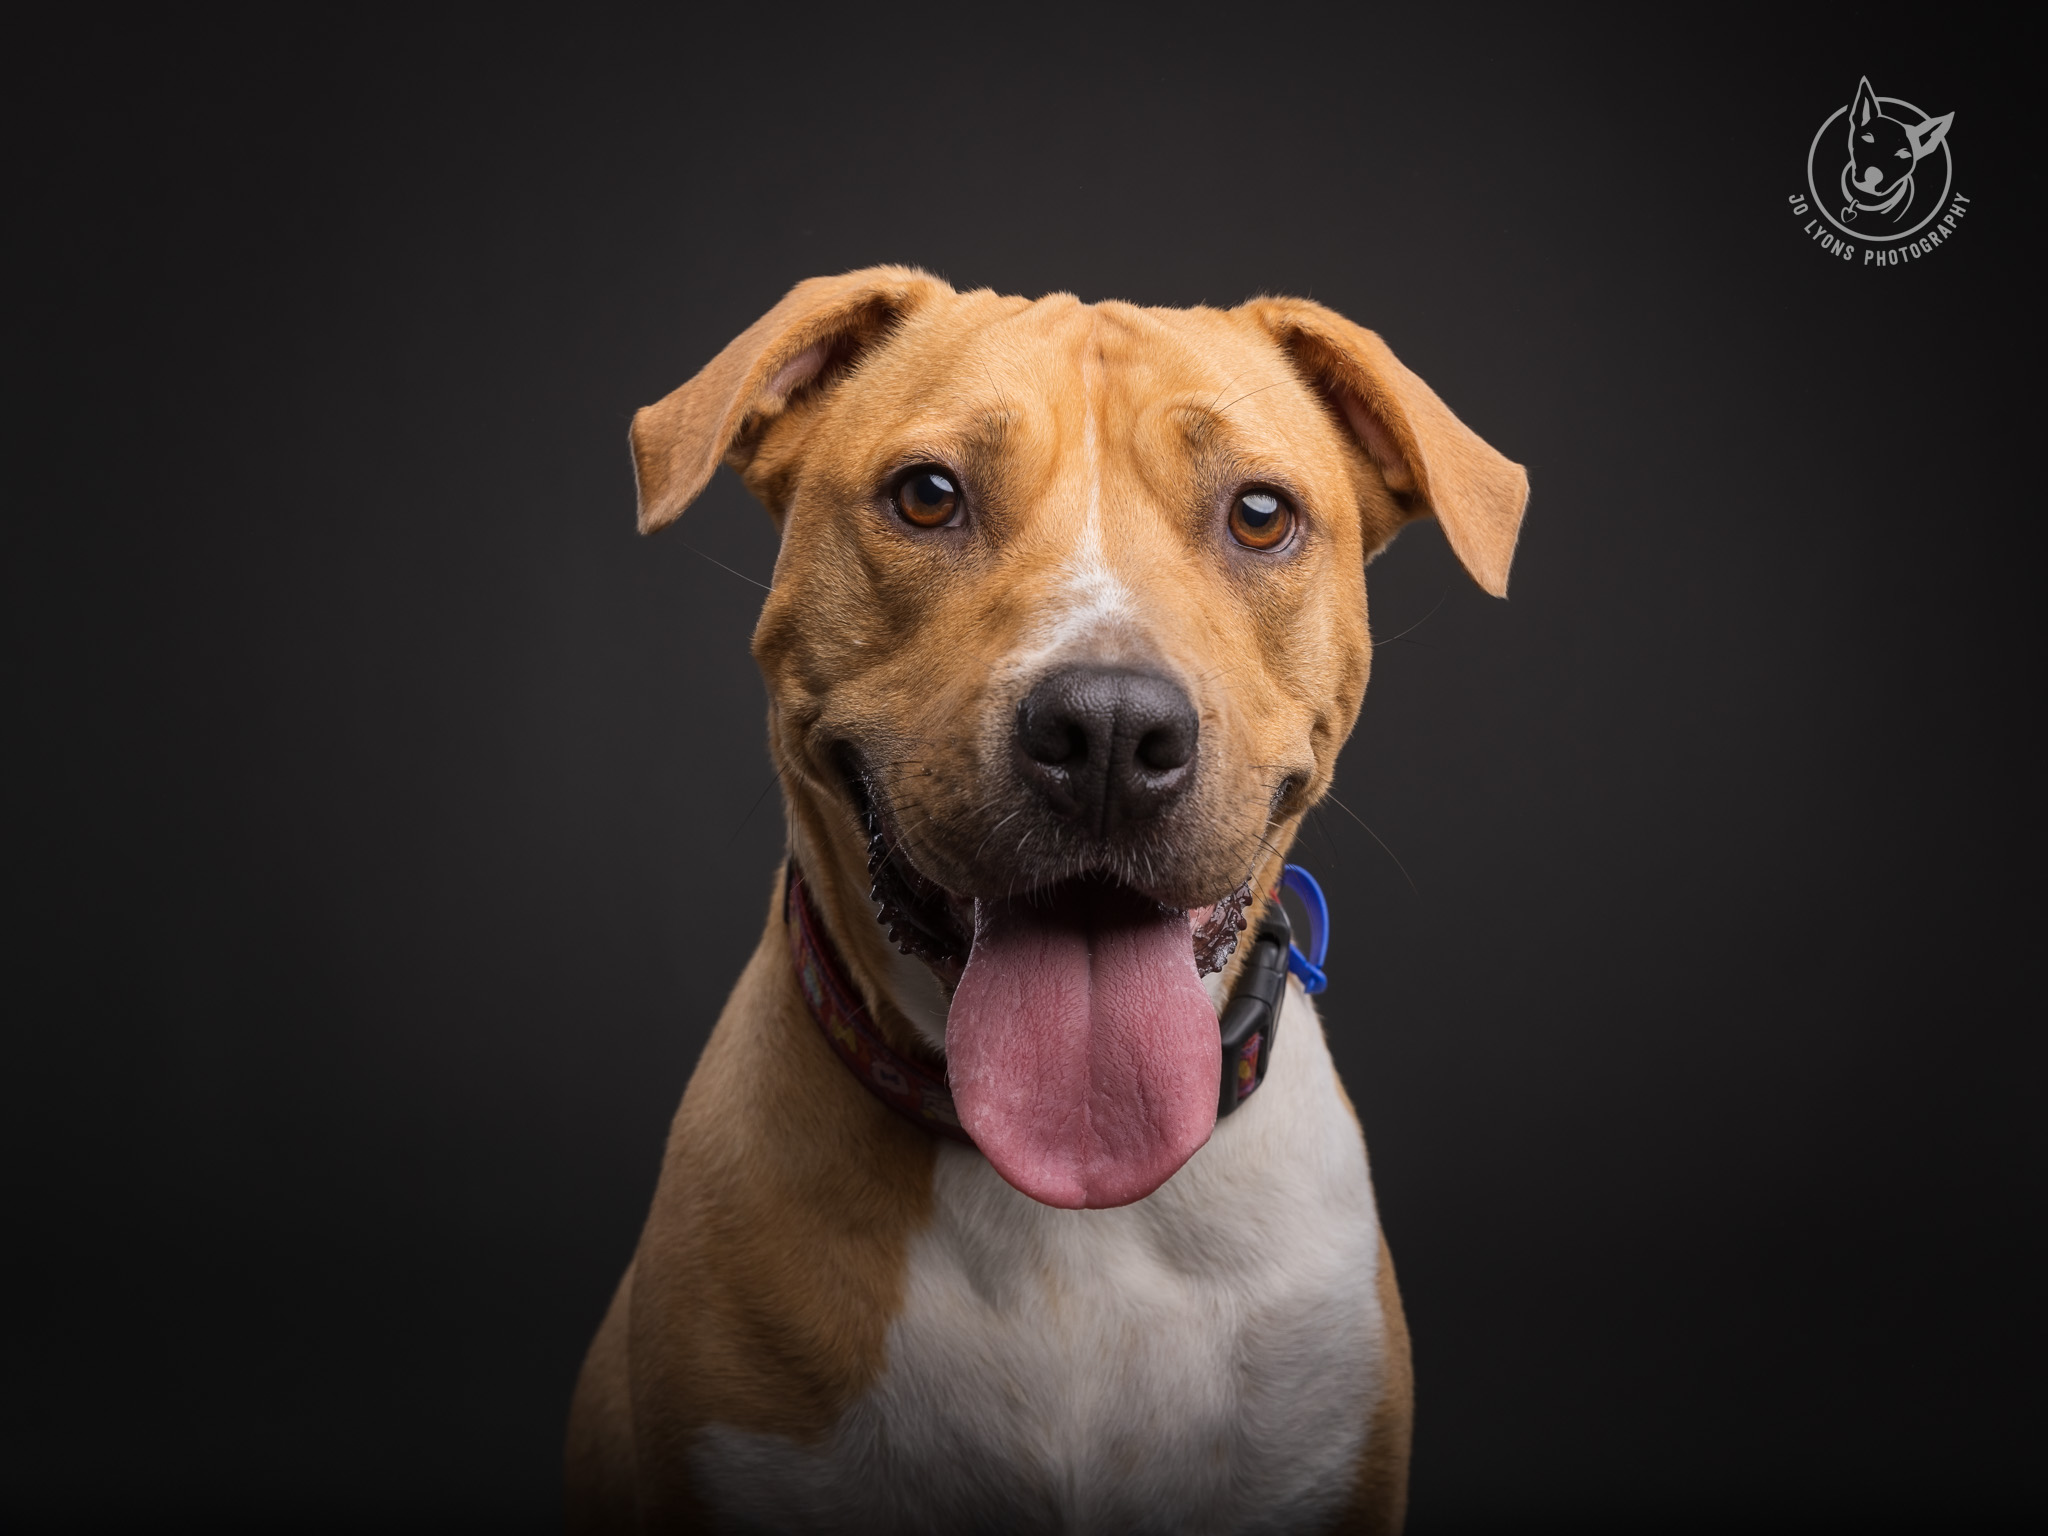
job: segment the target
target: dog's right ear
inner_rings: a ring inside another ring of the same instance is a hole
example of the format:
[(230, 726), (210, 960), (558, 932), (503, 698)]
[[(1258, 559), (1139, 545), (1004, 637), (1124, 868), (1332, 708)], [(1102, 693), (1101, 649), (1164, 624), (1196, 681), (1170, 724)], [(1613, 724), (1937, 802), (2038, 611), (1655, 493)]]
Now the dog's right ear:
[(838, 372), (921, 303), (952, 290), (944, 281), (916, 269), (888, 266), (800, 282), (776, 306), (731, 342), (689, 382), (634, 415), (630, 436), (636, 471), (639, 531), (648, 534), (675, 520), (701, 492), (720, 462), (745, 451), (761, 429), (803, 391)]
[(1862, 77), (1850, 107), (1850, 128), (1852, 132), (1866, 125), (1874, 118), (1883, 114), (1867, 77)]
[(1378, 471), (1404, 519), (1433, 514), (1460, 562), (1486, 592), (1503, 598), (1529, 490), (1526, 472), (1483, 441), (1417, 376), (1401, 364), (1379, 336), (1327, 308), (1306, 300), (1265, 298), (1240, 307), (1278, 342), (1305, 378), (1324, 395)]

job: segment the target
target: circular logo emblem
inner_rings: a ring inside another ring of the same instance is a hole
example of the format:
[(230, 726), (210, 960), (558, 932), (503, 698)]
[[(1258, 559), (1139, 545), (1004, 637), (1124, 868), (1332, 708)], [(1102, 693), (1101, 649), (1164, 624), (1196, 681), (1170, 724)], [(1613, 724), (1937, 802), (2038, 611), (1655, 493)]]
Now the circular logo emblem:
[(1810, 144), (1807, 159), (1808, 190), (1821, 217), (1839, 234), (1865, 244), (1883, 245), (1912, 239), (1942, 212), (1948, 201), (1954, 173), (1946, 138), (1955, 113), (1932, 116), (1903, 99), (1876, 96), (1866, 76), (1849, 105), (1836, 109), (1822, 124)]

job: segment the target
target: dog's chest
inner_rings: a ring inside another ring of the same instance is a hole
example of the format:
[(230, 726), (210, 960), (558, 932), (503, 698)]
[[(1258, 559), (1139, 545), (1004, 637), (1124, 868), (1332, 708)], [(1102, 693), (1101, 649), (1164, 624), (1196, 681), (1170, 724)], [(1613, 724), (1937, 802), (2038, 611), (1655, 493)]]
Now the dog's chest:
[(1015, 1192), (970, 1149), (943, 1147), (935, 1175), (935, 1218), (910, 1251), (904, 1305), (890, 1329), (888, 1369), (820, 1446), (714, 1428), (700, 1442), (692, 1465), (701, 1495), (741, 1530), (1110, 1532), (1293, 1531), (1322, 1526), (1346, 1497), (1381, 1383), (1384, 1332), (1377, 1292), (1378, 1232), (1362, 1140), (1339, 1095), (1319, 1026), (1306, 1000), (1292, 990), (1272, 1071), (1261, 1090), (1164, 1189), (1134, 1206), (1099, 1212), (1054, 1211)]

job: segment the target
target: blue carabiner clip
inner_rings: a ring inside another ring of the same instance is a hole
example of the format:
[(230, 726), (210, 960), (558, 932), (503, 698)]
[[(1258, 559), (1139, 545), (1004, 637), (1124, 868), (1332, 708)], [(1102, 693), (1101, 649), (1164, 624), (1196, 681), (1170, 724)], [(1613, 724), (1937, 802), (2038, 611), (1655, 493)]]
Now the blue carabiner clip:
[(1289, 969), (1299, 980), (1305, 992), (1312, 995), (1323, 992), (1329, 983), (1323, 968), (1327, 953), (1329, 925), (1327, 901), (1318, 883), (1304, 867), (1285, 863), (1282, 873), (1282, 884), (1299, 896), (1307, 912), (1310, 930), (1308, 954), (1291, 942), (1288, 960)]

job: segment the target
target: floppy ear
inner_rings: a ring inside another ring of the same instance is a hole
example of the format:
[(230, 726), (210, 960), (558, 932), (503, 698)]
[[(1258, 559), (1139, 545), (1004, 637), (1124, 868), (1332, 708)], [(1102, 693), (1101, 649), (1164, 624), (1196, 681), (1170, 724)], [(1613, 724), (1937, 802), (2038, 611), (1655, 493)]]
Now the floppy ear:
[(1912, 143), (1916, 162), (1930, 153), (1942, 143), (1954, 116), (1952, 112), (1937, 118), (1930, 117), (1918, 125), (1908, 127), (1907, 132)]
[(1866, 125), (1875, 117), (1883, 115), (1867, 77), (1862, 77), (1850, 107), (1850, 126), (1852, 130)]
[(720, 461), (742, 450), (799, 393), (879, 339), (907, 313), (932, 296), (953, 291), (941, 280), (910, 267), (873, 267), (834, 277), (805, 280), (732, 342), (685, 385), (634, 415), (630, 437), (636, 469), (639, 531), (648, 534), (675, 520), (704, 488)]
[(1424, 382), (1400, 363), (1379, 336), (1322, 306), (1303, 300), (1261, 299), (1242, 307), (1286, 350), (1300, 371), (1333, 402), (1409, 516), (1435, 515), (1457, 557), (1482, 588), (1498, 598), (1506, 595), (1509, 571), (1528, 494), (1527, 474), (1468, 429)]

